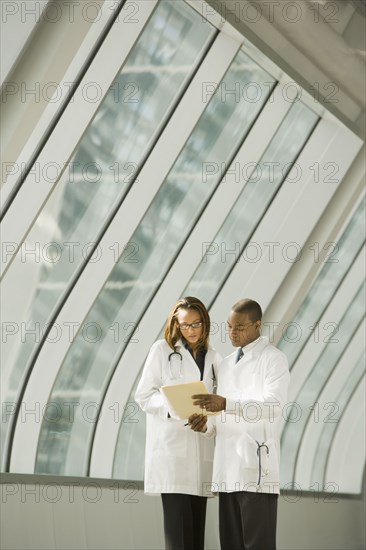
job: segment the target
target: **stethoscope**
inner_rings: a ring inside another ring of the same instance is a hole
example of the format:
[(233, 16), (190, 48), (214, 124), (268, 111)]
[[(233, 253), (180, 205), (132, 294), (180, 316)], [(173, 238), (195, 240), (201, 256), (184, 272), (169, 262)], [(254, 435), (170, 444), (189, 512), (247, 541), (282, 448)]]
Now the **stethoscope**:
[[(170, 379), (174, 379), (183, 377), (182, 376), (182, 366), (183, 358), (181, 353), (177, 351), (174, 351), (169, 354), (168, 358), (169, 366), (169, 371)], [(176, 354), (179, 358), (179, 371), (178, 376), (174, 376), (172, 368), (172, 357)], [(211, 365), (212, 373), (212, 393), (216, 394), (217, 390), (217, 382), (216, 378), (213, 364)]]
[[(168, 359), (169, 365), (169, 369), (170, 379), (181, 378), (182, 376), (182, 365), (183, 359), (182, 354), (178, 351), (173, 351), (173, 352), (169, 354)], [(180, 358), (178, 360), (180, 361), (179, 366), (179, 372), (178, 376), (174, 376), (172, 368), (172, 358), (175, 354), (176, 355)]]
[(257, 453), (259, 465), (259, 474), (257, 486), (257, 491), (258, 489), (261, 481), (261, 477), (265, 476), (268, 474), (268, 470), (266, 470), (262, 469), (261, 456), (261, 448), (262, 448), (266, 449), (267, 459), (269, 455), (269, 449), (267, 445), (263, 442), (261, 445), (258, 441), (256, 441), (257, 445)]

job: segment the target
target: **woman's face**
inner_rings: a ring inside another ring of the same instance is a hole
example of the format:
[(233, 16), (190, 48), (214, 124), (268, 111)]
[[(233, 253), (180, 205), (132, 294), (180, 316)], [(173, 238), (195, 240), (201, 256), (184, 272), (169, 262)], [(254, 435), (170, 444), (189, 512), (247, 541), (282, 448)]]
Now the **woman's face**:
[(198, 310), (192, 309), (187, 310), (187, 309), (180, 308), (177, 313), (176, 317), (179, 329), (183, 337), (189, 344), (193, 349), (197, 345), (202, 335), (203, 331), (203, 324), (201, 316)]

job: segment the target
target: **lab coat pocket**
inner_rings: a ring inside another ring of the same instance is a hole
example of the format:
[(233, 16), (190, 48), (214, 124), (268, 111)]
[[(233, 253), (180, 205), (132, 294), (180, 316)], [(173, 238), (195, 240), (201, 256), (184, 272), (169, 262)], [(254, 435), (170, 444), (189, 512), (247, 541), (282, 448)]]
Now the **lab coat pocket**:
[(236, 446), (236, 451), (239, 456), (242, 460), (243, 465), (247, 468), (258, 468), (258, 463), (257, 450), (258, 446), (255, 439), (254, 439), (249, 435), (245, 433), (237, 439)]
[(165, 422), (160, 424), (156, 439), (156, 446), (153, 453), (157, 456), (174, 457), (186, 457), (188, 453), (187, 446), (187, 427), (185, 427), (183, 421), (176, 421), (173, 419), (169, 419)]
[(261, 477), (267, 475), (269, 471), (278, 470), (278, 457), (273, 437), (265, 441), (257, 440), (247, 434), (243, 434), (237, 441), (236, 446), (236, 451), (242, 460), (244, 468), (255, 469), (260, 469)]

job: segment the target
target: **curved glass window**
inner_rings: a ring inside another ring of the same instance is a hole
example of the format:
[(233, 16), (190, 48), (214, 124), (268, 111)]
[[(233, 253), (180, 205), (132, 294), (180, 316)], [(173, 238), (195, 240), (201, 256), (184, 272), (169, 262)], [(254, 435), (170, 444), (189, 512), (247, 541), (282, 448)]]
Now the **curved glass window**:
[[(237, 101), (235, 95), (227, 94), (224, 102), (220, 88), (214, 94), (167, 177), (161, 186), (131, 239), (132, 248), (124, 251), (86, 319), (86, 323), (95, 324), (95, 334), (88, 341), (80, 331), (71, 347), (57, 378), (49, 402), (56, 402), (63, 413), (59, 419), (43, 419), (35, 470), (39, 473), (86, 475), (88, 468), (88, 460), (93, 433), (93, 421), (85, 419), (85, 411), (88, 406), (96, 413), (111, 375), (131, 334), (193, 227), (216, 188), (220, 178), (219, 174), (207, 184), (202, 183), (202, 163), (208, 160), (218, 163), (229, 163), (235, 154), (269, 95), (274, 84), (273, 79), (244, 53), (239, 51), (221, 83), (228, 90), (235, 89), (235, 82), (240, 81), (244, 85), (253, 82), (261, 89), (258, 101)], [(71, 400), (78, 403), (72, 422), (67, 422), (68, 411), (63, 404)], [(49, 444), (53, 439), (58, 448), (49, 454)]]
[(317, 448), (313, 459), (312, 468), (312, 479), (322, 481), (324, 486), (325, 481), (327, 461), (329, 452), (337, 427), (342, 415), (351, 399), (353, 394), (363, 379), (365, 372), (365, 362), (366, 356), (364, 351), (352, 371), (346, 382), (334, 401), (338, 407), (339, 414), (332, 415), (332, 422), (325, 422), (318, 440)]
[[(113, 464), (113, 472), (112, 477), (118, 479), (137, 481), (142, 481), (144, 478), (144, 466), (145, 456), (144, 451), (145, 447), (146, 425), (146, 415), (137, 404), (134, 400), (134, 397), (141, 374), (141, 369), (131, 391), (128, 403), (125, 408), (124, 416), (121, 421)], [(129, 417), (127, 411), (133, 411), (134, 417)], [(162, 338), (162, 333), (155, 339)]]
[[(333, 243), (337, 248), (332, 247), (332, 255), (326, 259), (325, 263), (298, 311), (292, 320), (287, 333), (283, 337), (278, 346), (288, 357), (290, 369), (293, 368), (306, 342), (303, 338), (298, 339), (291, 331), (300, 326), (302, 335), (310, 327), (315, 327), (322, 314), (329, 305), (336, 293), (338, 288), (357, 257), (364, 242), (365, 228), (365, 219), (364, 215), (365, 203), (365, 198), (358, 207), (337, 243)], [(347, 343), (353, 334), (362, 317), (362, 294), (365, 290), (361, 289), (339, 325), (342, 332), (342, 347), (334, 342), (329, 342), (315, 365), (309, 365), (309, 375), (295, 400), (302, 410), (302, 415), (298, 422), (286, 422), (282, 433), (281, 460), (282, 479), (289, 482), (294, 481), (297, 455), (303, 432), (311, 414), (310, 408), (316, 402), (318, 396), (336, 364), (339, 356), (346, 349)], [(297, 407), (288, 411), (289, 421), (295, 416)], [(317, 461), (322, 462), (323, 458), (317, 455)], [(322, 450), (326, 452), (322, 444)]]
[(300, 334), (308, 334), (311, 338), (310, 328), (314, 327), (337, 290), (343, 279), (355, 260), (365, 240), (365, 198), (360, 204), (338, 243), (329, 243), (329, 253), (321, 271), (292, 321), (289, 325), (284, 336), (277, 346), (286, 354), (289, 362), (290, 370), (294, 365), (306, 342), (305, 338), (297, 338), (297, 331), (300, 327)]
[[(290, 109), (273, 138), (255, 170), (253, 175), (245, 185), (233, 208), (212, 242), (220, 248), (221, 254), (205, 254), (190, 282), (184, 290), (183, 295), (197, 295), (206, 304), (211, 304), (234, 265), (240, 259), (251, 236), (270, 205), (272, 200), (286, 176), (309, 136), (317, 120), (318, 116), (301, 102), (297, 102)], [(249, 270), (256, 260), (252, 263), (248, 262)]]
[(339, 324), (339, 342), (330, 341), (324, 349), (316, 363), (312, 368), (306, 380), (295, 399), (296, 406), (286, 413), (289, 421), (285, 424), (282, 435), (281, 454), (281, 470), (283, 474), (283, 480), (289, 483), (295, 479), (295, 472), (297, 455), (303, 434), (312, 414), (312, 409), (332, 372), (343, 353), (345, 353), (348, 345), (357, 328), (364, 318), (365, 287), (363, 283)]
[[(57, 307), (61, 303), (106, 225), (110, 217), (131, 186), (140, 168), (188, 84), (216, 31), (185, 3), (164, 1), (159, 3), (86, 131), (60, 180), (36, 221), (4, 281), (3, 291), (2, 318), (18, 329), (8, 335), (3, 351), (2, 398), (4, 402), (15, 402), (33, 358)], [(2, 450), (7, 428), (5, 421), (1, 426)], [(50, 339), (58, 335), (51, 332)]]
[[(198, 296), (209, 307), (235, 264), (240, 253), (266, 211), (287, 173), (284, 167), (289, 167), (295, 160), (309, 136), (318, 117), (301, 102), (297, 102), (291, 108), (285, 117), (264, 154), (252, 179), (248, 180), (236, 202), (214, 239), (214, 243), (225, 244), (227, 250), (237, 250), (236, 254), (228, 254), (224, 263), (220, 254), (204, 257), (182, 294)], [(113, 477), (120, 479), (142, 480), (144, 468), (145, 416), (133, 400), (134, 395), (141, 372), (129, 397), (129, 406), (135, 410), (138, 422), (122, 421), (115, 455)], [(162, 338), (162, 331), (157, 338)], [(260, 180), (257, 174), (261, 174)]]

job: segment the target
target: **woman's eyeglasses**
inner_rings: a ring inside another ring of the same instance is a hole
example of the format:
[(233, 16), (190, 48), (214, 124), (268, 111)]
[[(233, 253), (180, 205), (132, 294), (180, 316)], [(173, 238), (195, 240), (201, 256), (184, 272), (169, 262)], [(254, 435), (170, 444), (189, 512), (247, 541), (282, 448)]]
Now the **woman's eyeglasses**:
[(189, 323), (185, 323), (179, 324), (179, 328), (182, 330), (188, 330), (189, 328), (196, 329), (201, 328), (203, 324), (204, 323), (200, 321), (198, 322), (198, 321), (190, 324)]

